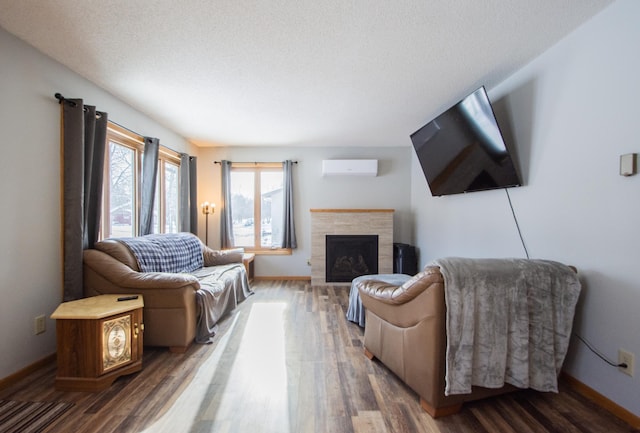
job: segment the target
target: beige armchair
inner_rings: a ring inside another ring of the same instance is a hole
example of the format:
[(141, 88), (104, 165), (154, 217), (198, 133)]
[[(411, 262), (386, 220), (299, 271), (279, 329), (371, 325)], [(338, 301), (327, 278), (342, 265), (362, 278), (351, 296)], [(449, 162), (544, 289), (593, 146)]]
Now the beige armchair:
[(366, 323), (364, 339), (365, 353), (369, 359), (377, 358), (420, 396), (420, 404), (433, 418), (459, 412), (463, 402), (505, 392), (504, 389), (495, 390), (483, 389), (474, 390), (473, 394), (445, 396), (445, 360), (446, 342), (444, 286), (444, 278), (437, 267), (428, 267), (401, 286), (395, 286), (375, 280), (366, 280), (360, 283), (359, 290), (362, 302), (366, 309)]
[[(370, 359), (377, 358), (419, 395), (421, 405), (433, 418), (454, 413), (460, 410), (463, 403), (519, 389), (506, 383), (502, 388), (486, 388), (473, 386), (471, 393), (445, 395), (447, 337), (446, 326), (445, 280), (438, 266), (427, 266), (424, 270), (400, 286), (374, 280), (363, 280), (358, 282), (357, 286), (361, 300), (366, 310), (366, 323), (364, 335), (365, 355)], [(577, 272), (575, 268), (570, 267), (573, 275)], [(574, 314), (570, 308), (571, 319)]]

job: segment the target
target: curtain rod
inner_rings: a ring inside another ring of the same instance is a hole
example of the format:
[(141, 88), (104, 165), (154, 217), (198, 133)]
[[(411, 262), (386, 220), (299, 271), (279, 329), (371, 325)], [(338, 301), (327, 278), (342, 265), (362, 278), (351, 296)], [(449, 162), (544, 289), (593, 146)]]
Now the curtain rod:
[[(59, 93), (57, 93), (53, 96), (59, 101), (59, 105), (65, 102), (71, 106), (76, 108), (77, 104), (75, 101), (66, 98)], [(101, 111), (96, 110), (95, 112), (96, 114), (96, 118), (100, 118), (105, 113)], [(83, 106), (83, 111), (86, 112), (88, 108), (84, 107)]]
[[(64, 97), (61, 93), (55, 93), (55, 98), (59, 100), (59, 105), (65, 102), (69, 104), (74, 107), (77, 105), (75, 101)], [(133, 134), (137, 135), (144, 138), (151, 138), (130, 129), (112, 120), (108, 120), (108, 122), (112, 123), (128, 131)], [(182, 154), (187, 154), (184, 152), (179, 152), (163, 144), (162, 146), (177, 154), (181, 155)], [(96, 111), (97, 114), (103, 114), (99, 111)], [(192, 157), (191, 155), (188, 156)]]
[(55, 93), (55, 98), (58, 99), (60, 105), (61, 104), (64, 102), (66, 102), (68, 103), (74, 107), (77, 105), (76, 102), (73, 101), (64, 97), (63, 95), (59, 93)]
[[(273, 163), (273, 161), (269, 162), (257, 162), (253, 161), (249, 162), (244, 162), (232, 161), (232, 163), (247, 164), (256, 164), (254, 165), (261, 164), (266, 164)], [(221, 164), (221, 161), (213, 161), (214, 164)], [(293, 164), (298, 164), (298, 161), (292, 161)]]
[[(116, 122), (112, 120), (109, 120), (109, 122), (132, 133), (144, 138), (153, 138), (144, 135), (132, 130), (131, 129)], [(161, 143), (162, 147), (163, 147), (179, 155), (186, 154), (185, 152), (180, 152), (173, 149)]]

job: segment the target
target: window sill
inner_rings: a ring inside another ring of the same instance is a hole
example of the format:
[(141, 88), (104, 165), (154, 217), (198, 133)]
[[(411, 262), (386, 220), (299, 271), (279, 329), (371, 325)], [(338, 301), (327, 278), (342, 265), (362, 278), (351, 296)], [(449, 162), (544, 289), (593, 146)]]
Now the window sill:
[(244, 247), (245, 253), (253, 253), (257, 255), (292, 255), (292, 249), (288, 248), (272, 249), (256, 249)]

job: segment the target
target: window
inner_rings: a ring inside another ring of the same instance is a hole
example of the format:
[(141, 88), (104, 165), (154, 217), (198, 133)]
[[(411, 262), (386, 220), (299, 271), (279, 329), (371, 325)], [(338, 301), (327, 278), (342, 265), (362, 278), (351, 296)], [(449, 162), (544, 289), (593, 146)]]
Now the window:
[[(112, 237), (129, 237), (138, 235), (138, 224), (140, 208), (140, 191), (142, 179), (141, 175), (144, 144), (144, 138), (112, 123), (108, 124), (105, 161), (105, 170), (103, 186), (103, 211), (100, 234), (101, 239)], [(153, 233), (179, 232), (179, 174), (180, 160), (178, 154), (161, 146), (159, 153), (159, 162), (153, 218)]]
[(136, 177), (137, 169), (135, 165), (137, 160), (137, 150), (110, 140), (108, 142), (107, 171), (108, 181), (104, 182), (109, 185), (108, 195), (104, 195), (108, 204), (108, 226), (107, 237), (125, 237), (134, 235), (135, 211)]
[[(165, 159), (164, 160), (161, 154), (158, 169), (158, 176), (156, 180), (156, 189), (154, 202), (153, 225), (153, 233), (175, 233), (179, 231), (179, 164)], [(160, 227), (164, 228), (161, 231)]]
[(289, 249), (280, 248), (283, 222), (283, 171), (281, 163), (233, 163), (230, 175), (231, 202), (234, 242), (236, 247), (243, 247), (249, 251), (258, 252), (290, 253)]

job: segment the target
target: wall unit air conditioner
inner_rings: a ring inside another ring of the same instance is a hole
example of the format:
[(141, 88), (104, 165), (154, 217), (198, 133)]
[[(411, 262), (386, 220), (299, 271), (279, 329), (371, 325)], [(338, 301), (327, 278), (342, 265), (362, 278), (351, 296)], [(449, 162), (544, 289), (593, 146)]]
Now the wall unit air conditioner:
[(322, 160), (322, 175), (325, 176), (344, 175), (367, 176), (377, 176), (378, 166), (378, 160), (372, 159), (359, 159), (355, 160)]

